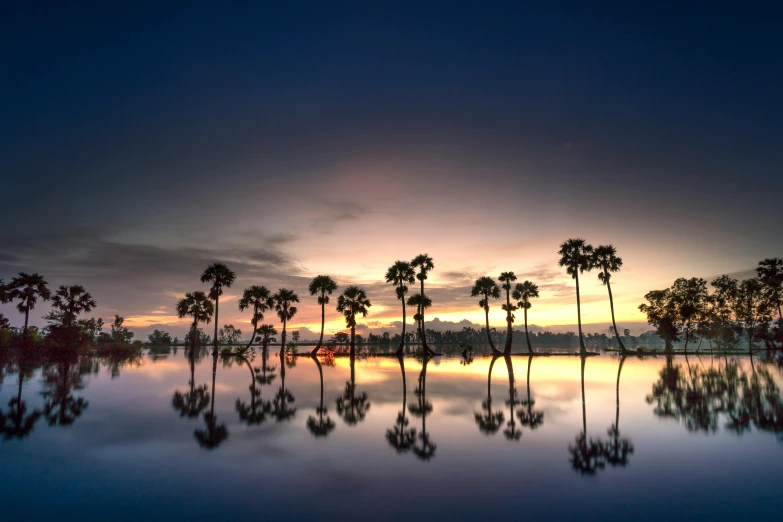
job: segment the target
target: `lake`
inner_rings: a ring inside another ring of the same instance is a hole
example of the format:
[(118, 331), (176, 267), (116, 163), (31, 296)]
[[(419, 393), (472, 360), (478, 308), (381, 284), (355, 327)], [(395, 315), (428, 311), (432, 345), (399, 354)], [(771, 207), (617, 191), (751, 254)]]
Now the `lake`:
[(413, 357), (320, 358), (299, 357), (281, 361), (277, 353), (250, 359), (203, 356), (191, 361), (181, 348), (116, 363), (84, 357), (21, 370), (27, 377), (19, 388), (18, 365), (6, 364), (0, 390), (4, 437), (0, 442), (0, 489), (6, 518), (29, 520), (216, 520), (486, 520), (491, 518), (609, 520), (778, 519), (783, 507), (783, 378), (780, 358), (692, 356), (625, 358), (610, 354), (590, 357), (475, 357), (443, 356), (424, 361)]

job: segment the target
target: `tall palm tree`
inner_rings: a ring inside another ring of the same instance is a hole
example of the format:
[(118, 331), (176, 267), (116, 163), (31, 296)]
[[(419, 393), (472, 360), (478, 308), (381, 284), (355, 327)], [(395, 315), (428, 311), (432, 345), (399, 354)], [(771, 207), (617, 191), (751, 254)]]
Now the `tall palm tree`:
[(263, 321), (264, 316), (263, 314), (273, 306), (271, 294), (269, 290), (264, 286), (254, 285), (244, 290), (243, 295), (238, 304), (240, 312), (252, 307), (253, 312), (253, 316), (250, 323), (254, 326), (253, 333), (249, 342), (245, 348), (249, 350), (256, 337), (259, 322)]
[(367, 297), (365, 291), (357, 286), (352, 285), (346, 288), (344, 292), (338, 297), (337, 306), (337, 311), (344, 314), (346, 321), (346, 326), (351, 329), (351, 339), (350, 352), (351, 356), (355, 356), (355, 338), (356, 318), (357, 314), (366, 317), (369, 308), (372, 306), (370, 301)]
[(20, 272), (18, 276), (14, 277), (6, 287), (7, 296), (7, 300), (18, 301), (17, 306), (18, 311), (25, 315), (24, 331), (26, 336), (28, 331), (29, 317), (29, 312), (34, 309), (39, 299), (47, 302), (51, 297), (51, 293), (48, 287), (48, 283), (40, 274), (34, 273), (32, 274)]
[(502, 287), (505, 291), (507, 299), (505, 305), (501, 306), (507, 315), (507, 333), (504, 352), (506, 354), (510, 354), (511, 349), (513, 332), (512, 325), (514, 318), (513, 311), (517, 309), (511, 302), (511, 294), (512, 282), (517, 280), (517, 278), (513, 272), (502, 272), (498, 279), (503, 283)]
[[(424, 282), (428, 277), (428, 272), (434, 269), (433, 259), (425, 253), (417, 256), (412, 260), (411, 265), (414, 269), (418, 269), (418, 273), (415, 275), (421, 284), (421, 288), (420, 293), (422, 297), (426, 296), (424, 289)], [(426, 341), (424, 310), (422, 307), (419, 311), (421, 336), (423, 348), (428, 353), (432, 355), (437, 355), (428, 345)]]
[(193, 319), (191, 330), (192, 332), (192, 346), (191, 351), (195, 350), (195, 346), (198, 333), (198, 323), (209, 323), (214, 312), (214, 306), (203, 291), (196, 291), (191, 293), (186, 293), (184, 298), (179, 300), (176, 306), (178, 317), (182, 319), (190, 315)]
[(281, 288), (273, 297), (277, 313), (283, 325), (281, 339), (281, 364), (284, 358), (285, 348), (286, 332), (287, 324), (296, 314), (298, 310), (293, 304), (299, 302), (298, 295), (289, 289)]
[(325, 305), (329, 303), (329, 296), (337, 289), (337, 285), (333, 279), (326, 275), (317, 275), (311, 282), (309, 286), (310, 295), (318, 295), (318, 304), (321, 305), (322, 311), (322, 317), (321, 330), (319, 340), (315, 348), (312, 350), (311, 355), (315, 356), (322, 345), (324, 332), (325, 320)]
[(759, 279), (766, 289), (769, 295), (771, 306), (778, 309), (781, 328), (783, 330), (783, 313), (780, 311), (783, 303), (783, 259), (779, 258), (767, 258), (760, 262), (756, 270)]
[(319, 372), (320, 382), (320, 404), (316, 411), (318, 418), (309, 415), (307, 422), (307, 426), (312, 435), (316, 437), (326, 437), (331, 431), (335, 429), (335, 424), (328, 415), (328, 411), (324, 404), (324, 394), (323, 371), (321, 364), (316, 355), (310, 355), (317, 366)]
[(266, 354), (268, 346), (270, 342), (274, 342), (274, 336), (278, 333), (275, 327), (269, 324), (265, 324), (258, 327), (258, 333), (261, 338), (262, 349), (262, 353)]
[(474, 412), (474, 417), (480, 431), (487, 435), (494, 435), (500, 428), (504, 420), (504, 415), (502, 411), (493, 411), (492, 407), (491, 386), (491, 378), (494, 365), (500, 354), (497, 354), (493, 356), (489, 366), (487, 382), (487, 397), (486, 401), (482, 401), (482, 407), (483, 413)]
[(406, 308), (405, 295), (409, 289), (406, 284), (413, 284), (415, 281), (415, 271), (409, 262), (403, 261), (396, 261), (393, 265), (388, 268), (385, 277), (385, 281), (395, 285), (397, 297), (402, 303), (402, 331), (400, 344), (397, 351), (397, 355), (402, 355), (405, 343), (406, 331)]
[(616, 250), (614, 246), (610, 245), (603, 245), (595, 248), (592, 259), (592, 267), (599, 270), (598, 279), (607, 287), (609, 296), (612, 321), (614, 333), (620, 348), (623, 353), (629, 353), (622, 341), (616, 326), (613, 302), (613, 297), (610, 282), (611, 274), (619, 271), (623, 264), (622, 259), (616, 255)]
[(533, 353), (532, 347), (529, 336), (527, 311), (532, 307), (531, 298), (539, 298), (539, 293), (538, 286), (527, 279), (526, 281), (517, 284), (513, 293), (513, 297), (517, 302), (518, 308), (524, 309), (524, 315), (525, 331), (528, 350), (528, 353)]
[(231, 286), (236, 278), (236, 274), (225, 265), (221, 263), (213, 263), (207, 267), (201, 276), (201, 283), (212, 283), (209, 293), (209, 298), (215, 301), (214, 340), (214, 351), (217, 352), (219, 317), (219, 298), (223, 293), (223, 289)]
[(500, 299), (500, 290), (497, 284), (491, 277), (483, 276), (476, 280), (471, 291), (471, 296), (475, 297), (480, 295), (484, 297), (479, 301), (479, 305), (485, 310), (486, 327), (488, 340), (493, 353), (498, 354), (502, 353), (495, 347), (491, 334), (488, 317), (489, 307), (489, 298)]
[(416, 439), (416, 428), (409, 428), (409, 421), (406, 417), (407, 391), (406, 377), (404, 363), (404, 359), (401, 354), (397, 356), (400, 365), (402, 376), (403, 394), (402, 409), (397, 415), (396, 424), (393, 428), (386, 430), (386, 438), (389, 444), (395, 449), (398, 454), (404, 453), (410, 451), (415, 443)]
[(79, 314), (90, 311), (97, 306), (96, 302), (83, 286), (79, 285), (73, 285), (69, 286), (61, 285), (52, 298), (52, 307), (59, 312), (58, 316), (61, 321), (63, 326), (68, 327), (72, 326)]
[(579, 285), (579, 273), (589, 271), (591, 266), (593, 247), (586, 243), (585, 239), (570, 239), (561, 244), (560, 249), (558, 253), (561, 257), (559, 261), (559, 266), (566, 267), (567, 272), (576, 282), (577, 309), (578, 315), (578, 326), (580, 346), (580, 351), (583, 355), (586, 351), (582, 332), (581, 319), (581, 309)]

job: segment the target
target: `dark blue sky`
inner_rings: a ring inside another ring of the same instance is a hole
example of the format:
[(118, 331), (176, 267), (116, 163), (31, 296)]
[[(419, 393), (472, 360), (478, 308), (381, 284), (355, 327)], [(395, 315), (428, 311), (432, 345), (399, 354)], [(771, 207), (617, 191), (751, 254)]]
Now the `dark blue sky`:
[[(671, 247), (670, 261), (685, 271), (716, 257), (727, 260), (717, 271), (751, 269), (755, 259), (780, 254), (780, 208), (783, 130), (783, 33), (773, 4), (738, 3), (730, 9), (685, 3), (566, 7), (552, 3), (298, 2), (276, 6), (242, 3), (200, 8), (138, 3), (120, 6), (56, 3), (51, 7), (16, 5), (0, 20), (0, 167), (6, 199), (0, 217), (6, 225), (0, 233), (0, 276), (24, 269), (47, 270), (66, 280), (112, 278), (135, 269), (144, 281), (172, 255), (210, 259), (230, 249), (236, 259), (257, 264), (264, 275), (317, 272), (308, 253), (328, 231), (333, 241), (367, 244), (372, 233), (353, 224), (400, 230), (390, 241), (405, 246), (421, 223), (410, 216), (431, 213), (420, 236), (422, 241), (439, 229), (470, 236), (472, 224), (486, 234), (481, 243), (510, 242), (499, 229), (518, 222), (511, 239), (521, 245), (546, 238), (583, 234)], [(680, 256), (683, 247), (701, 251), (702, 258)]]

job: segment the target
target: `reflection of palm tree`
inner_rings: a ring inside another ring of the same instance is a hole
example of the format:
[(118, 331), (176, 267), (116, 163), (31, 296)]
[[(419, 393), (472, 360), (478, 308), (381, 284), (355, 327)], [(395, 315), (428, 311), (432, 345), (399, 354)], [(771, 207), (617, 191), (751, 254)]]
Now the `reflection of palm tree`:
[(190, 389), (186, 394), (176, 390), (172, 399), (172, 406), (179, 412), (181, 417), (195, 418), (199, 416), (204, 409), (209, 405), (210, 399), (210, 395), (206, 384), (198, 387), (195, 386), (195, 355), (192, 350), (188, 356), (190, 364), (191, 374), (189, 383)]
[(296, 414), (296, 407), (291, 408), (291, 403), (295, 402), (295, 398), (291, 392), (285, 387), (285, 375), (286, 371), (285, 362), (285, 349), (282, 345), (279, 355), (281, 364), (280, 365), (281, 385), (274, 397), (272, 403), (272, 413), (277, 423), (289, 420)]
[(320, 403), (316, 411), (318, 418), (311, 416), (308, 417), (307, 426), (310, 432), (316, 437), (326, 437), (331, 431), (335, 429), (335, 423), (327, 416), (328, 411), (324, 404), (324, 394), (323, 371), (321, 364), (317, 357), (313, 354), (312, 358), (317, 366), (319, 372), (320, 382)]
[(527, 375), (527, 400), (521, 401), (521, 405), (527, 406), (527, 410), (523, 409), (518, 410), (517, 414), (522, 425), (527, 427), (531, 430), (535, 430), (543, 424), (544, 420), (544, 411), (534, 411), (535, 400), (532, 399), (530, 387), (530, 376), (533, 357), (529, 356), (528, 360)]
[(475, 412), (474, 414), (475, 420), (481, 432), (487, 435), (491, 435), (497, 432), (504, 420), (504, 415), (502, 411), (492, 412), (491, 384), (491, 378), (493, 367), (499, 355), (496, 355), (492, 357), (489, 367), (487, 381), (487, 400), (482, 402), (482, 407), (483, 413)]
[(506, 402), (510, 409), (509, 414), (509, 420), (506, 428), (503, 432), (505, 437), (510, 440), (519, 440), (522, 434), (521, 431), (516, 431), (516, 423), (514, 413), (514, 408), (519, 402), (517, 399), (517, 392), (515, 386), (515, 382), (513, 368), (510, 355), (504, 357), (507, 368), (509, 383), (509, 398)]
[(82, 415), (87, 408), (89, 404), (83, 397), (73, 397), (72, 391), (84, 389), (82, 377), (83, 373), (79, 367), (65, 360), (61, 360), (54, 366), (44, 370), (42, 395), (44, 399), (44, 406), (43, 413), (50, 425), (68, 426), (74, 423), (76, 419)]
[(406, 284), (413, 284), (415, 281), (415, 272), (410, 263), (403, 261), (396, 261), (387, 271), (385, 275), (385, 282), (396, 285), (396, 293), (397, 297), (402, 303), (402, 331), (400, 344), (397, 351), (397, 355), (402, 355), (405, 343), (406, 333), (406, 310), (405, 295), (409, 289)]
[(329, 296), (337, 289), (337, 285), (331, 277), (324, 275), (319, 275), (312, 280), (309, 286), (309, 291), (311, 295), (318, 295), (318, 304), (321, 306), (322, 316), (321, 330), (319, 340), (317, 344), (310, 354), (314, 357), (316, 355), (322, 344), (323, 340), (325, 321), (325, 305), (329, 303)]
[(527, 311), (532, 307), (531, 298), (539, 298), (539, 293), (538, 286), (530, 281), (527, 280), (522, 283), (517, 284), (513, 293), (513, 298), (518, 301), (517, 307), (524, 309), (524, 315), (525, 331), (528, 350), (528, 353), (533, 353), (532, 347), (529, 336)]
[(603, 445), (600, 440), (596, 441), (591, 438), (588, 440), (586, 433), (586, 412), (584, 382), (584, 373), (586, 358), (582, 356), (581, 361), (581, 381), (583, 424), (581, 433), (577, 435), (574, 445), (569, 445), (569, 451), (571, 455), (570, 462), (573, 469), (583, 475), (594, 475), (606, 466), (603, 453)]
[(581, 309), (579, 283), (579, 273), (589, 270), (591, 266), (591, 258), (594, 248), (583, 239), (570, 239), (561, 244), (558, 254), (562, 257), (559, 261), (559, 266), (565, 266), (567, 273), (576, 281), (576, 289), (578, 320), (578, 328), (580, 347), (580, 352), (585, 354), (586, 350), (582, 333), (581, 318)]
[(625, 467), (628, 463), (628, 456), (634, 452), (633, 444), (627, 438), (620, 438), (619, 421), (620, 399), (619, 401), (620, 379), (621, 371), (625, 360), (624, 356), (620, 358), (618, 370), (616, 388), (616, 416), (615, 423), (608, 429), (607, 433), (611, 439), (603, 445), (603, 449), (604, 457), (611, 466), (618, 466)]
[[(267, 341), (265, 341), (262, 350), (262, 362), (261, 371), (260, 375), (257, 375), (256, 378), (259, 384), (264, 385), (269, 385), (274, 379), (276, 375), (273, 373), (277, 366), (270, 366), (268, 363), (269, 358), (268, 357)], [(265, 339), (269, 339), (266, 336)], [(273, 332), (275, 330), (272, 328)]]
[(38, 409), (34, 409), (30, 414), (27, 414), (27, 407), (25, 401), (22, 400), (22, 394), (23, 382), (27, 372), (25, 365), (20, 364), (18, 374), (18, 392), (16, 397), (12, 398), (9, 402), (9, 411), (7, 415), (0, 411), (0, 432), (5, 440), (16, 438), (20, 439), (29, 435), (42, 414)]
[(418, 437), (419, 443), (413, 445), (412, 450), (415, 455), (421, 460), (427, 461), (433, 458), (436, 450), (437, 446), (430, 438), (426, 430), (426, 416), (433, 411), (433, 407), (431, 403), (426, 400), (426, 377), (427, 365), (431, 357), (425, 354), (422, 365), (422, 368), (418, 380), (418, 387), (413, 391), (417, 396), (418, 400), (416, 405), (409, 406), (408, 410), (412, 414), (422, 418), (422, 429)]
[(396, 424), (393, 428), (386, 430), (386, 438), (389, 444), (396, 449), (397, 453), (404, 453), (410, 450), (415, 442), (416, 438), (416, 428), (408, 428), (409, 421), (406, 417), (407, 389), (403, 356), (398, 355), (402, 375), (403, 393), (402, 410), (397, 415)]
[(211, 450), (217, 448), (223, 441), (227, 439), (229, 434), (225, 424), (217, 425), (217, 418), (214, 412), (214, 407), (216, 392), (215, 386), (218, 355), (216, 351), (213, 355), (212, 388), (210, 411), (204, 414), (204, 420), (206, 425), (206, 429), (198, 429), (194, 431), (194, 436), (201, 447)]
[(223, 288), (231, 287), (237, 275), (225, 265), (221, 263), (213, 263), (206, 268), (201, 277), (201, 282), (204, 283), (208, 282), (212, 284), (209, 295), (210, 299), (215, 300), (214, 316), (214, 351), (217, 352), (218, 335), (219, 319), (218, 315), (219, 311), (219, 298), (223, 293)]
[(253, 368), (249, 360), (243, 356), (238, 356), (248, 367), (251, 377), (251, 382), (249, 388), (251, 401), (249, 405), (237, 398), (235, 405), (236, 410), (241, 421), (249, 425), (261, 425), (266, 419), (268, 414), (271, 410), (271, 402), (260, 400), (261, 396), (261, 392), (256, 385), (259, 379), (260, 369)]
[(371, 405), (366, 392), (356, 395), (355, 372), (355, 358), (352, 354), (350, 357), (350, 381), (346, 382), (344, 394), (336, 400), (336, 409), (338, 414), (342, 417), (344, 422), (349, 425), (355, 425), (364, 420), (365, 416)]
[(492, 339), (488, 316), (489, 308), (489, 298), (499, 299), (500, 295), (500, 290), (497, 284), (491, 277), (484, 276), (477, 279), (476, 280), (471, 290), (471, 297), (481, 296), (484, 298), (479, 301), (479, 305), (484, 309), (485, 313), (487, 337), (493, 353), (498, 354), (502, 353), (496, 348)]

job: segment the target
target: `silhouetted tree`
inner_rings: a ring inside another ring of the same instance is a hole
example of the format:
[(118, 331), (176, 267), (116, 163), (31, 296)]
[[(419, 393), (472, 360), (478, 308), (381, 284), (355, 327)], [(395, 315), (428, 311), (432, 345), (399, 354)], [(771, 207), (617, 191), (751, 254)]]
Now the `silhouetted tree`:
[(215, 302), (214, 339), (214, 351), (217, 352), (218, 337), (219, 305), (219, 298), (223, 293), (223, 289), (231, 287), (236, 278), (236, 274), (225, 265), (221, 263), (213, 263), (207, 267), (201, 276), (201, 283), (211, 283), (211, 287), (209, 293), (209, 297)]
[(28, 331), (29, 317), (29, 312), (34, 309), (39, 299), (47, 302), (51, 297), (51, 293), (48, 287), (48, 283), (40, 274), (34, 273), (32, 274), (20, 272), (18, 276), (12, 278), (9, 284), (5, 287), (6, 299), (10, 301), (17, 301), (17, 310), (25, 315), (24, 330), (26, 335)]
[(371, 305), (370, 301), (367, 297), (365, 291), (357, 286), (352, 285), (346, 288), (342, 294), (338, 297), (336, 310), (344, 315), (346, 320), (346, 326), (351, 329), (351, 339), (350, 352), (351, 356), (355, 355), (355, 340), (356, 316), (360, 315), (365, 318)]
[(351, 425), (355, 425), (359, 422), (363, 421), (371, 405), (365, 392), (358, 394), (356, 393), (355, 374), (355, 355), (350, 355), (350, 381), (346, 383), (345, 389), (343, 395), (336, 400), (336, 410), (346, 424)]
[(65, 327), (69, 327), (73, 326), (79, 314), (90, 311), (97, 306), (96, 302), (83, 286), (79, 285), (73, 285), (69, 286), (61, 285), (51, 299), (53, 311), (47, 318), (58, 323)]
[(644, 297), (648, 302), (639, 306), (639, 310), (646, 314), (648, 323), (656, 327), (657, 334), (664, 342), (666, 351), (671, 352), (673, 348), (673, 343), (679, 340), (678, 314), (669, 289), (663, 290), (656, 290), (648, 292)]
[(584, 383), (584, 373), (586, 358), (582, 356), (581, 361), (581, 383), (582, 399), (583, 429), (581, 433), (577, 435), (574, 445), (569, 445), (569, 451), (571, 456), (570, 461), (573, 469), (583, 475), (595, 475), (597, 472), (605, 467), (605, 461), (602, 442), (587, 438), (586, 423), (586, 413)]
[(560, 249), (558, 253), (561, 257), (559, 261), (559, 266), (566, 267), (566, 272), (576, 281), (576, 288), (580, 352), (584, 354), (586, 351), (582, 332), (581, 317), (581, 308), (579, 284), (579, 273), (590, 271), (593, 251), (593, 247), (586, 243), (585, 239), (570, 239), (561, 244)]
[(188, 356), (190, 367), (189, 391), (183, 393), (178, 390), (174, 392), (172, 399), (172, 405), (175, 410), (179, 412), (180, 417), (197, 418), (210, 403), (210, 395), (207, 384), (196, 387), (195, 382), (195, 351), (191, 350)]
[(531, 299), (539, 297), (539, 293), (538, 286), (530, 281), (527, 280), (522, 283), (518, 283), (512, 295), (514, 299), (518, 301), (517, 306), (524, 310), (524, 315), (525, 331), (528, 350), (528, 353), (533, 353), (532, 347), (529, 336), (527, 312), (532, 306)]
[(603, 444), (603, 454), (606, 462), (612, 466), (618, 466), (625, 467), (628, 463), (628, 457), (633, 453), (634, 449), (633, 445), (629, 439), (620, 437), (619, 422), (620, 400), (619, 401), (620, 389), (620, 378), (622, 367), (625, 361), (625, 356), (621, 356), (618, 369), (616, 388), (616, 414), (615, 423), (608, 429), (607, 433), (611, 439)]
[(307, 422), (307, 426), (312, 435), (316, 437), (326, 437), (336, 427), (334, 422), (328, 416), (328, 411), (324, 404), (324, 393), (323, 370), (320, 362), (316, 355), (310, 355), (318, 368), (320, 381), (320, 401), (319, 405), (316, 409), (317, 418), (313, 416), (309, 416)]
[(311, 353), (312, 357), (316, 355), (322, 344), (323, 340), (325, 321), (325, 305), (329, 303), (329, 297), (333, 292), (337, 290), (337, 285), (332, 278), (326, 275), (319, 275), (312, 280), (309, 286), (310, 295), (318, 295), (318, 304), (321, 306), (322, 316), (321, 328), (319, 340), (316, 346)]
[(397, 356), (399, 361), (402, 377), (403, 392), (402, 409), (397, 415), (395, 427), (386, 430), (386, 438), (389, 444), (395, 449), (397, 453), (404, 453), (410, 451), (415, 443), (416, 439), (416, 428), (409, 428), (409, 421), (406, 417), (407, 395), (406, 375), (404, 365), (404, 359), (401, 354)]
[(669, 295), (673, 302), (673, 308), (675, 312), (676, 324), (681, 325), (685, 343), (684, 350), (687, 352), (689, 341), (696, 336), (696, 331), (699, 319), (703, 316), (708, 305), (708, 296), (707, 283), (704, 279), (698, 278), (684, 279), (686, 278), (678, 278), (672, 286)]
[(402, 355), (405, 344), (406, 334), (406, 310), (405, 295), (408, 290), (407, 284), (413, 284), (415, 281), (415, 272), (411, 264), (405, 261), (396, 261), (393, 265), (388, 268), (385, 277), (385, 281), (395, 285), (397, 298), (402, 302), (402, 331), (399, 346), (397, 350), (397, 355)]
[(779, 258), (767, 258), (760, 262), (756, 270), (759, 280), (762, 284), (771, 307), (778, 310), (780, 326), (783, 330), (783, 313), (781, 310), (783, 303), (783, 259)]
[[(428, 277), (428, 272), (434, 269), (433, 259), (425, 253), (417, 256), (412, 260), (411, 265), (414, 269), (418, 269), (417, 278), (421, 284), (420, 294), (423, 300), (426, 296), (424, 289), (424, 282)], [(437, 355), (428, 345), (426, 340), (425, 323), (425, 307), (421, 306), (418, 311), (420, 328), (420, 335), (424, 351), (432, 355)]]
[(743, 281), (739, 284), (736, 303), (736, 314), (738, 321), (742, 326), (746, 332), (748, 339), (748, 349), (752, 350), (753, 335), (759, 324), (769, 318), (769, 303), (764, 294), (764, 288), (761, 282), (757, 279), (748, 279)]
[(503, 432), (505, 437), (509, 440), (518, 440), (521, 438), (522, 432), (516, 430), (516, 423), (514, 413), (514, 407), (520, 403), (517, 399), (517, 391), (515, 385), (515, 381), (512, 362), (510, 355), (505, 355), (504, 357), (507, 369), (509, 382), (509, 399), (505, 402), (509, 407), (509, 420), (507, 423), (506, 428)]
[(272, 401), (272, 414), (277, 423), (287, 421), (293, 418), (296, 412), (296, 408), (290, 405), (295, 402), (295, 398), (291, 392), (285, 387), (285, 377), (286, 371), (284, 346), (281, 346), (280, 355), (280, 368), (281, 384)]
[(7, 413), (0, 410), (0, 434), (6, 440), (15, 438), (20, 439), (27, 437), (32, 431), (35, 425), (43, 413), (39, 409), (33, 409), (28, 415), (26, 402), (22, 400), (22, 392), (24, 379), (30, 376), (31, 372), (26, 363), (22, 361), (19, 365), (18, 370), (18, 388), (17, 395), (9, 400)]
[(49, 425), (69, 426), (73, 424), (77, 418), (81, 416), (89, 404), (83, 397), (74, 397), (73, 392), (84, 389), (83, 376), (86, 372), (85, 368), (63, 357), (53, 366), (43, 370), (43, 390), (41, 394), (44, 399), (43, 414)]
[(261, 400), (261, 393), (257, 386), (260, 370), (257, 368), (253, 368), (247, 357), (241, 355), (236, 357), (247, 366), (250, 372), (251, 380), (249, 388), (250, 394), (250, 405), (237, 398), (235, 406), (240, 421), (248, 425), (259, 425), (264, 423), (271, 410), (271, 402)]
[(192, 343), (191, 350), (195, 351), (196, 342), (198, 335), (198, 323), (209, 323), (214, 312), (214, 308), (212, 303), (207, 297), (205, 293), (200, 291), (190, 293), (186, 293), (184, 298), (179, 300), (176, 306), (178, 317), (183, 318), (189, 316), (193, 318), (193, 322), (191, 328), (191, 339)]
[(502, 272), (498, 279), (503, 283), (501, 287), (505, 290), (506, 296), (506, 302), (502, 307), (505, 312), (506, 310), (507, 329), (505, 346), (504, 351), (505, 354), (510, 354), (511, 350), (513, 331), (512, 325), (514, 320), (514, 316), (513, 312), (516, 310), (516, 306), (511, 304), (511, 290), (513, 281), (518, 280), (513, 272)]
[(289, 289), (281, 288), (273, 297), (277, 313), (283, 325), (281, 339), (281, 365), (283, 362), (283, 353), (285, 349), (286, 333), (287, 324), (296, 314), (298, 310), (293, 304), (299, 302), (298, 295)]
[(623, 264), (622, 259), (616, 255), (616, 250), (614, 246), (610, 245), (602, 245), (594, 249), (592, 260), (592, 267), (599, 270), (598, 278), (607, 288), (609, 296), (612, 322), (614, 333), (621, 351), (624, 353), (628, 352), (620, 337), (615, 320), (612, 291), (610, 281), (612, 274), (620, 271)]
[(500, 295), (500, 290), (497, 284), (491, 277), (485, 276), (477, 278), (471, 290), (471, 296), (475, 297), (480, 295), (484, 298), (479, 301), (479, 305), (485, 310), (486, 327), (488, 340), (493, 353), (497, 354), (501, 353), (495, 346), (491, 336), (491, 332), (488, 319), (489, 307), (489, 298), (499, 299)]
[(258, 324), (264, 319), (264, 313), (272, 307), (273, 303), (271, 293), (265, 286), (253, 285), (244, 290), (242, 297), (239, 301), (238, 305), (241, 312), (249, 308), (253, 309), (253, 315), (250, 322), (253, 326), (253, 333), (246, 347), (248, 350), (252, 345), (256, 336), (258, 328)]

